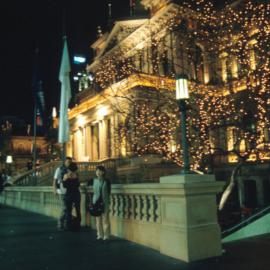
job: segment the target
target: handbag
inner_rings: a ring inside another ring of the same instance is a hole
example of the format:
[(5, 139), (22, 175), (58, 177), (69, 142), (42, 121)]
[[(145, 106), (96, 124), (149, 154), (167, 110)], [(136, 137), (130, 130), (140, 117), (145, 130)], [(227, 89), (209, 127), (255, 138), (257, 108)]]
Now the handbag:
[(104, 211), (104, 203), (103, 201), (101, 192), (103, 185), (102, 186), (100, 189), (100, 194), (98, 200), (94, 203), (90, 203), (89, 206), (88, 210), (89, 210), (90, 215), (94, 216), (98, 217), (96, 216), (101, 216)]
[(104, 211), (104, 204), (102, 199), (101, 197), (95, 202), (97, 203), (90, 203), (89, 206), (89, 210), (88, 208), (90, 215), (95, 216), (101, 216)]

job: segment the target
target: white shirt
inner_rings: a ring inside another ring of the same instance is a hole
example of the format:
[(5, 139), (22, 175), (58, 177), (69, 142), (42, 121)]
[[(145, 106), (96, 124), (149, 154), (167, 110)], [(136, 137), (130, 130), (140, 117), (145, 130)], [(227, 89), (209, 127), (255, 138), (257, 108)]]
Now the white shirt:
[(56, 183), (60, 185), (60, 188), (57, 188), (57, 194), (64, 195), (66, 192), (66, 188), (64, 188), (63, 183), (63, 181), (61, 173), (61, 167), (58, 167), (55, 172), (54, 177), (54, 178), (56, 181)]

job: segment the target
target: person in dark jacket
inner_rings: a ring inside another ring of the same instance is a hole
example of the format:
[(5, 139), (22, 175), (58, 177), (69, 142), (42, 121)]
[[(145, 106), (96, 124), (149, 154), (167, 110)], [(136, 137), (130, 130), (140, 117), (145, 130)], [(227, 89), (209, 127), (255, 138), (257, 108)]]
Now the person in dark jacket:
[(72, 210), (74, 204), (74, 206), (76, 211), (76, 215), (77, 221), (79, 224), (81, 220), (80, 205), (80, 192), (79, 188), (80, 184), (79, 182), (76, 163), (72, 162), (68, 167), (68, 171), (64, 176), (63, 181), (63, 185), (66, 189), (65, 199), (66, 205), (66, 210), (67, 226), (70, 230), (72, 227)]

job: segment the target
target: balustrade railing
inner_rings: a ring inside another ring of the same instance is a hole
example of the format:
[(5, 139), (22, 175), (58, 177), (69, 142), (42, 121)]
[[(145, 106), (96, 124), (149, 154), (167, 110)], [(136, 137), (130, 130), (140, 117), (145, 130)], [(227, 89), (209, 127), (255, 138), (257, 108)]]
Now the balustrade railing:
[[(111, 234), (123, 238), (154, 248), (167, 255), (184, 260), (189, 261), (190, 259), (185, 255), (188, 248), (192, 247), (200, 250), (203, 254), (198, 257), (199, 259), (209, 256), (208, 249), (205, 255), (205, 244), (200, 240), (211, 241), (215, 238), (217, 242), (216, 247), (211, 256), (216, 256), (221, 253), (220, 242), (220, 229), (216, 219), (216, 215), (215, 194), (221, 191), (223, 185), (210, 180), (208, 181), (192, 181), (192, 183), (167, 183), (144, 184), (112, 184), (110, 207)], [(5, 188), (0, 195), (0, 203), (57, 218), (59, 217), (61, 208), (61, 202), (58, 196), (54, 194), (52, 187), (15, 186)], [(95, 218), (90, 216), (87, 211), (87, 207), (93, 192), (92, 187), (86, 187), (83, 183), (81, 186), (81, 225), (89, 225), (95, 229)], [(83, 168), (87, 165), (80, 164)], [(194, 241), (193, 235), (197, 237)]]
[(18, 176), (14, 179), (13, 184), (21, 186), (34, 186), (39, 184), (43, 179), (51, 176), (52, 177), (57, 167), (60, 166), (61, 163), (56, 161), (54, 162), (47, 163), (45, 164), (40, 166), (34, 170), (30, 170)]
[[(54, 161), (54, 162), (47, 163), (43, 165), (42, 165), (34, 170), (30, 170), (24, 173), (19, 175), (14, 179), (13, 183), (14, 185), (25, 186), (35, 186), (47, 180), (50, 178), (52, 183), (54, 173), (55, 173), (56, 168), (60, 166), (62, 162), (58, 161)], [(106, 159), (106, 160), (95, 162), (76, 162), (80, 175), (83, 176), (86, 174), (86, 176), (81, 178), (87, 178), (87, 174), (94, 173), (95, 171), (96, 166), (101, 165), (103, 165), (107, 170), (111, 171), (115, 171), (116, 169), (116, 160), (114, 159)]]
[[(160, 188), (159, 184), (139, 184), (123, 185), (117, 184), (112, 186), (112, 193), (110, 199), (110, 215), (113, 217), (122, 219), (127, 220), (134, 220), (143, 222), (160, 223), (161, 213), (160, 204), (161, 196), (163, 193), (163, 189)], [(87, 194), (91, 197), (92, 193), (92, 189), (90, 188)], [(92, 199), (89, 197), (88, 201)]]

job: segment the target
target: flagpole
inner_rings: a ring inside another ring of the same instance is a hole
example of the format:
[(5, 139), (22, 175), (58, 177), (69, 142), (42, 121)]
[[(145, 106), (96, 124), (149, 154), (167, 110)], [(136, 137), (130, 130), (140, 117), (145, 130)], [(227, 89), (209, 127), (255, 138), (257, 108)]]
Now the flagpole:
[[(34, 179), (33, 184), (35, 185), (37, 184), (36, 171), (36, 166), (37, 154), (36, 149), (37, 151), (36, 142), (37, 124), (37, 100), (36, 89), (31, 89), (34, 90), (34, 107), (33, 132), (33, 165), (34, 173), (33, 175)], [(34, 64), (34, 72), (37, 72), (37, 66), (36, 67), (35, 65), (37, 65), (37, 59), (38, 47), (38, 42), (36, 45), (34, 60), (35, 62)], [(36, 87), (36, 85), (32, 85), (32, 87)], [(34, 80), (38, 79), (35, 76)], [(32, 83), (37, 83), (34, 81), (32, 81)], [(37, 76), (37, 74), (34, 75)]]
[(36, 174), (36, 163), (37, 157), (36, 148), (36, 137), (37, 125), (36, 121), (37, 115), (37, 98), (35, 93), (34, 98), (34, 113), (33, 134), (33, 161), (34, 177), (34, 185), (38, 184), (37, 183)]
[[(63, 38), (64, 43), (66, 39), (66, 10), (64, 6), (63, 8), (63, 12), (62, 22)], [(65, 161), (66, 157), (66, 142), (63, 142), (61, 146), (62, 150), (61, 157), (63, 162)]]
[(61, 83), (61, 92), (60, 105), (59, 124), (58, 137), (58, 141), (61, 145), (62, 149), (62, 154), (61, 152), (62, 160), (64, 161), (66, 157), (66, 144), (69, 140), (69, 129), (68, 110), (69, 102), (71, 98), (71, 88), (69, 75), (71, 70), (70, 67), (70, 63), (68, 51), (67, 40), (66, 36), (64, 36), (63, 39), (63, 50), (60, 70), (59, 75), (59, 80)]

